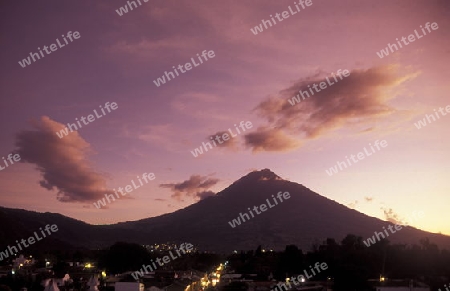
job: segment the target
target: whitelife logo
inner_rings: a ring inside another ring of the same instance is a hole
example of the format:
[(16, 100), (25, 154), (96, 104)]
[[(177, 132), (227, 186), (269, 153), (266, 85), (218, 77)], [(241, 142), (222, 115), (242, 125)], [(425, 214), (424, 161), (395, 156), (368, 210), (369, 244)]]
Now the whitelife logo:
[[(72, 132), (78, 130), (78, 128), (75, 123), (69, 124), (71, 123), (67, 123), (67, 127), (59, 132), (55, 132), (60, 139), (69, 134), (69, 128), (71, 133)], [(87, 124), (91, 123), (96, 120), (93, 114), (91, 114), (87, 116), (87, 118), (88, 122), (86, 124), (86, 119), (83, 115), (80, 119), (84, 124), (85, 125), (89, 125)], [(110, 105), (109, 102), (105, 102), (105, 107), (110, 114), (111, 110), (109, 109), (116, 110), (118, 107), (117, 103), (113, 102)], [(101, 110), (103, 114), (104, 115), (99, 115), (96, 110), (93, 110), (97, 118), (100, 118), (106, 115), (104, 108), (100, 105)], [(77, 118), (75, 118), (75, 119), (78, 124), (80, 129), (82, 126)]]
[[(39, 228), (41, 232), (42, 236), (43, 237), (39, 237), (35, 230), (34, 235), (34, 236), (29, 237), (27, 240), (23, 239), (19, 242), (16, 239), (17, 246), (10, 246), (8, 245), (6, 250), (2, 252), (0, 252), (0, 261), (9, 257), (9, 255), (10, 254), (12, 256), (20, 251), (22, 251), (22, 248), (21, 243), (24, 247), (24, 248), (28, 247), (33, 244), (37, 241), (39, 241), (46, 237), (44, 230), (41, 229), (43, 228)], [(58, 231), (58, 228), (56, 224), (51, 225), (51, 227), (48, 223), (45, 227), (45, 230), (47, 232), (49, 236), (54, 232)], [(28, 246), (27, 244), (28, 241)]]
[[(36, 61), (35, 57), (36, 57), (38, 61), (42, 56), (42, 58), (45, 56), (39, 46), (38, 49), (41, 56), (37, 53), (30, 52), (30, 56), (28, 58), (18, 62), (22, 68), (24, 68), (28, 65), (31, 65), (31, 59), (32, 59), (34, 63)], [(69, 31), (66, 36), (70, 39), (71, 43), (72, 41), (73, 43), (74, 39), (78, 39), (81, 37), (79, 31), (75, 31), (72, 35), (72, 33), (73, 32)], [(57, 50), (58, 49), (56, 45), (57, 44), (52, 44), (48, 47), (44, 45), (43, 49), (46, 53), (48, 55)], [(65, 44), (65, 45), (60, 43), (59, 39), (55, 39), (58, 45), (60, 49), (61, 48), (70, 43), (67, 40), (63, 34), (62, 36), (64, 40)], [(48, 50), (49, 47), (51, 51)], [(72, 38), (73, 35), (73, 39)]]
[(7, 158), (8, 162), (9, 161), (9, 165), (8, 164), (8, 163), (5, 159), (5, 157), (2, 157), (3, 161), (3, 162), (6, 167), (2, 167), (0, 164), (0, 171), (8, 167), (8, 166), (14, 164), (13, 159), (15, 162), (19, 162), (20, 160), (21, 159), (19, 154), (14, 154), (10, 153)]
[[(139, 176), (137, 176), (138, 180), (139, 180), (140, 186), (136, 185), (134, 180), (131, 180), (131, 184), (133, 185), (133, 189), (131, 185), (128, 185), (124, 187), (126, 188), (119, 187), (117, 191), (116, 190), (115, 188), (113, 189), (116, 196), (119, 200), (120, 197), (117, 192), (118, 190), (121, 194), (123, 196), (144, 185), (141, 180)], [(103, 198), (103, 199), (93, 203), (96, 208), (99, 209), (103, 206), (103, 207), (106, 206), (106, 202), (110, 203), (116, 200), (112, 194), (104, 194), (105, 198)], [(150, 174), (145, 173), (143, 174), (142, 175), (142, 179), (147, 183), (155, 179), (155, 177), (154, 173), (150, 173)], [(125, 194), (123, 191), (124, 189), (126, 192)]]
[[(179, 255), (177, 256), (173, 255), (171, 249), (169, 252), (170, 257), (167, 255), (162, 258), (157, 257), (156, 261), (161, 268), (164, 264), (166, 264), (170, 263), (171, 259), (174, 260), (180, 257), (181, 257), (180, 251), (184, 254), (193, 250), (193, 245), (189, 243), (184, 243), (179, 246), (181, 247), (175, 249), (175, 252)], [(154, 272), (157, 268), (156, 264), (155, 263), (152, 258), (151, 263), (151, 265), (142, 265), (143, 267), (139, 270), (132, 273), (131, 274), (134, 279), (137, 280), (141, 277), (150, 272)]]
[[(402, 37), (401, 40), (405, 46), (408, 45), (416, 40), (415, 36), (418, 39), (422, 38), (425, 35), (427, 35), (421, 24), (420, 27), (423, 33), (422, 37), (417, 31), (418, 30), (414, 30), (415, 34), (411, 34), (407, 37), (409, 42), (406, 41), (406, 37)], [(394, 47), (397, 52), (399, 49), (396, 44), (392, 44), (391, 46), (390, 42), (386, 48), (387, 49), (383, 49), (375, 53), (380, 57), (378, 58), (382, 58), (389, 55), (389, 48), (393, 54), (394, 51), (393, 49)], [(430, 28), (431, 26), (431, 29), (436, 30), (439, 28), (437, 23), (435, 22), (434, 21), (431, 25), (429, 21), (425, 24), (425, 28), (428, 30), (429, 34), (431, 32)], [(400, 41), (396, 38), (398, 46), (402, 49), (402, 45)]]
[[(375, 244), (376, 242), (381, 240), (381, 238), (384, 239), (387, 237), (389, 237), (389, 234), (385, 227), (383, 227), (384, 233), (385, 231), (386, 236), (381, 232), (374, 232), (374, 236), (370, 237), (366, 240), (363, 240), (363, 243), (368, 247), (371, 245)], [(391, 234), (393, 234), (402, 229), (402, 226), (398, 225), (388, 225), (388, 229), (390, 230)], [(395, 226), (395, 232), (393, 229)]]
[[(203, 153), (202, 145), (206, 153), (208, 150), (207, 145), (211, 149), (213, 148), (210, 142), (202, 142), (202, 144), (199, 148), (195, 148), (191, 153), (194, 157), (198, 157), (201, 153), (202, 155)], [(214, 140), (215, 140), (220, 144), (222, 144), (230, 139), (230, 137), (228, 133), (224, 133), (220, 136), (218, 135), (214, 136), (216, 137), (212, 136), (210, 138), (213, 143), (214, 147), (217, 147), (217, 145)], [(248, 129), (252, 128), (253, 124), (249, 121), (247, 121), (244, 125), (244, 121), (241, 121), (239, 125), (241, 128), (243, 132), (245, 132), (247, 128)], [(228, 131), (230, 134), (232, 138), (237, 136), (241, 133), (235, 123), (234, 125), (236, 130), (238, 134), (233, 135), (233, 131), (229, 128)], [(223, 141), (220, 139), (221, 137)]]
[[(328, 269), (328, 265), (325, 262), (323, 263), (316, 262), (314, 266), (315, 267), (309, 266), (311, 275), (308, 274), (307, 269), (303, 270), (304, 276), (301, 274), (296, 277), (291, 277), (289, 281), (284, 283), (282, 282), (279, 283), (273, 288), (270, 290), (277, 291), (286, 291), (292, 289), (292, 285), (290, 284), (291, 280), (295, 285), (299, 285), (301, 282), (305, 282), (305, 278), (310, 279), (314, 276), (320, 273), (320, 272)], [(315, 268), (316, 272), (314, 270)], [(288, 286), (285, 285), (287, 284)]]
[[(299, 0), (297, 5), (297, 2), (294, 2), (297, 12), (294, 11), (291, 7), (292, 6), (288, 6), (289, 10), (289, 13), (288, 11), (284, 11), (281, 13), (276, 13), (275, 16), (279, 22), (283, 21), (283, 20), (288, 18), (292, 15), (294, 15), (301, 11), (300, 7), (298, 5), (300, 5), (301, 6), (303, 10), (312, 5), (312, 0), (308, 0), (304, 1), (303, 0)], [(270, 20), (262, 20), (260, 25), (250, 29), (253, 34), (256, 35), (263, 32), (265, 27), (266, 30), (267, 28), (272, 27), (272, 23), (273, 21), (273, 25), (276, 25), (277, 23), (272, 15), (270, 15), (272, 21), (272, 22)], [(282, 18), (280, 16), (281, 14)], [(264, 24), (264, 29), (263, 27)]]
[[(329, 170), (325, 170), (328, 175), (331, 176), (338, 173), (338, 165), (340, 170), (342, 170), (347, 167), (347, 163), (350, 167), (352, 164), (350, 161), (350, 159), (356, 164), (358, 162), (358, 160), (362, 160), (366, 157), (373, 155), (376, 152), (371, 143), (369, 143), (370, 148), (371, 152), (366, 149), (366, 147), (364, 147), (364, 152), (359, 152), (356, 156), (352, 154), (349, 159), (346, 155), (345, 158), (347, 162), (342, 162), (338, 161), (336, 165), (333, 167), (329, 168)], [(376, 140), (374, 144), (374, 145), (377, 149), (379, 151), (383, 148), (387, 147), (387, 145), (388, 145), (386, 140), (381, 140), (383, 141)], [(343, 164), (344, 168), (342, 166)], [(355, 158), (357, 157), (358, 159)], [(381, 148), (380, 147), (381, 144)]]
[[(165, 76), (164, 74), (161, 78), (157, 78), (157, 80), (153, 80), (153, 81), (157, 87), (160, 87), (161, 85), (166, 83), (166, 78), (164, 77), (167, 77), (167, 81), (171, 80), (170, 76), (171, 76), (173, 80), (176, 76), (180, 76), (177, 70), (173, 65), (174, 71), (175, 72), (170, 72), (165, 71)], [(178, 67), (177, 67), (183, 74), (188, 71), (192, 69), (192, 66), (190, 62), (189, 62), (184, 65), (178, 65)], [(204, 59), (206, 61), (208, 61), (208, 57), (210, 58), (214, 58), (215, 54), (213, 50), (208, 51), (204, 50), (201, 55)], [(200, 63), (201, 64), (197, 64), (194, 59), (195, 58), (191, 58), (192, 64), (196, 67), (203, 63), (203, 61), (199, 54), (197, 54), (198, 59)], [(184, 67), (186, 71), (183, 70)]]
[[(128, 9), (127, 5), (123, 5), (125, 6), (121, 7), (117, 10), (116, 11), (119, 15), (120, 16), (121, 16), (126, 13), (128, 13)], [(128, 6), (130, 7), (130, 11), (134, 10), (131, 4), (132, 4), (137, 8), (138, 6), (135, 1), (127, 1)], [(143, 4), (138, 0), (136, 1), (140, 4), (138, 5), (141, 6)], [(149, 2), (149, 0), (141, 0), (145, 2)]]
[[(267, 210), (267, 206), (268, 204), (269, 208), (272, 208), (278, 204), (277, 200), (273, 194), (272, 196), (273, 200), (275, 204), (276, 205), (272, 205), (269, 201), (269, 199), (266, 199), (267, 205), (265, 204), (264, 203), (259, 206), (254, 206), (253, 209), (258, 215)], [(239, 213), (240, 217), (236, 217), (238, 218), (228, 222), (232, 228), (234, 228), (242, 223), (240, 219), (242, 218), (242, 221), (245, 222), (244, 216), (246, 216), (247, 220), (250, 220), (250, 216), (246, 213), (242, 214), (243, 213)], [(278, 192), (277, 197), (280, 201), (280, 203), (290, 198), (291, 197), (289, 192)], [(248, 208), (250, 214), (251, 214), (252, 218), (254, 218), (254, 214), (250, 208)], [(260, 211), (261, 209), (261, 212), (258, 211), (258, 207)]]
[[(388, 229), (390, 230), (391, 234), (393, 234), (400, 230), (404, 227), (409, 225), (413, 222), (416, 222), (419, 218), (422, 219), (424, 215), (424, 211), (420, 211), (418, 212), (414, 211), (414, 213), (407, 222), (402, 225), (398, 225), (394, 224), (394, 226), (390, 225), (388, 225)], [(383, 234), (383, 232), (374, 232), (374, 236), (370, 237), (365, 240), (363, 240), (363, 243), (368, 247), (374, 244), (382, 239), (384, 239), (389, 236), (389, 232), (387, 231), (385, 227), (383, 227), (383, 229), (385, 234)], [(392, 229), (395, 228), (395, 231)]]
[[(318, 93), (322, 90), (326, 89), (328, 87), (327, 84), (330, 86), (338, 82), (339, 80), (337, 79), (334, 73), (332, 73), (333, 79), (334, 77), (335, 82), (330, 82), (329, 78), (327, 77), (326, 76), (327, 83), (325, 82), (321, 82), (318, 84), (314, 83), (311, 89), (311, 85), (308, 85), (309, 91), (311, 92), (311, 96), (314, 95), (314, 91), (312, 89), (313, 87), (317, 94)], [(305, 91), (299, 90), (299, 94), (287, 100), (293, 106), (310, 97), (308, 91)], [(350, 72), (346, 69), (341, 72), (341, 69), (339, 69), (336, 74), (338, 76), (339, 76), (340, 80), (343, 80), (342, 74), (345, 78), (346, 77), (350, 76)], [(299, 99), (301, 95), (302, 99)], [(320, 87), (320, 89), (317, 88)], [(307, 97), (304, 96), (306, 95)]]
[[(435, 108), (434, 110), (435, 115), (436, 116), (432, 115), (425, 114), (425, 118), (422, 119), (424, 120), (420, 120), (416, 123), (414, 123), (417, 129), (420, 129), (433, 121), (433, 122), (436, 121), (436, 117), (437, 119), (441, 118)], [(444, 108), (447, 112), (446, 114), (443, 107), (440, 107), (438, 111), (440, 112), (442, 116), (446, 116), (448, 112), (449, 114), (450, 112), (450, 105), (448, 105)]]

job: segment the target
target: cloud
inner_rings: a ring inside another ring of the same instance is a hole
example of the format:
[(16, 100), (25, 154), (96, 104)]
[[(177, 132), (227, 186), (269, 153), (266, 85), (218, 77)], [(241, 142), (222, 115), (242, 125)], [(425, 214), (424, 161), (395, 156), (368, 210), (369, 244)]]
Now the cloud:
[(215, 194), (215, 193), (211, 191), (205, 191), (197, 193), (197, 197), (201, 198), (199, 199), (202, 200), (208, 197), (216, 195)]
[(33, 123), (35, 130), (25, 130), (18, 133), (16, 139), (16, 151), (21, 155), (21, 162), (27, 162), (36, 165), (38, 170), (42, 175), (42, 179), (39, 183), (42, 187), (50, 190), (57, 189), (57, 200), (64, 202), (93, 202), (104, 197), (104, 194), (114, 192), (106, 187), (105, 178), (94, 170), (91, 166), (87, 158), (88, 154), (92, 154), (92, 149), (89, 143), (84, 140), (77, 132), (73, 132), (61, 139), (55, 134), (66, 126), (52, 120), (48, 116), (44, 116), (39, 120)]
[(382, 207), (379, 209), (383, 210), (385, 217), (386, 220), (390, 222), (398, 225), (402, 225), (404, 224), (402, 220), (402, 219), (399, 218), (399, 215), (394, 212), (392, 208), (387, 209), (387, 208)]
[(252, 152), (265, 151), (286, 151), (291, 150), (297, 148), (300, 144), (300, 142), (288, 136), (286, 133), (279, 129), (272, 129), (264, 128), (260, 127), (254, 132), (248, 134), (244, 136), (245, 140), (245, 145), (250, 148), (252, 148)]
[(162, 39), (141, 39), (136, 42), (122, 40), (110, 46), (105, 48), (105, 51), (117, 59), (117, 55), (126, 55), (127, 59), (143, 61), (151, 61), (161, 57), (165, 53), (177, 51), (182, 47), (186, 49), (195, 49), (198, 45), (194, 39), (184, 36), (174, 36)]
[(358, 200), (353, 201), (355, 202), (348, 203), (348, 207), (353, 208), (355, 208), (359, 202)]
[[(298, 140), (303, 139), (313, 139), (325, 134), (330, 131), (350, 125), (360, 126), (359, 132), (364, 132), (372, 129), (366, 127), (380, 117), (392, 114), (398, 110), (389, 105), (388, 101), (396, 95), (390, 91), (407, 80), (413, 78), (418, 74), (411, 74), (401, 77), (397, 76), (397, 66), (385, 66), (361, 70), (352, 70), (349, 76), (344, 78), (333, 84), (312, 95), (308, 87), (326, 81), (325, 77), (330, 75), (317, 74), (297, 81), (289, 87), (280, 91), (278, 96), (271, 96), (256, 106), (254, 110), (258, 115), (266, 120), (267, 124), (266, 129), (259, 129), (257, 133), (250, 133), (246, 135), (247, 143), (255, 151), (261, 150), (272, 151), (284, 151), (294, 149), (302, 145), (296, 139), (288, 138), (288, 135), (298, 136)], [(292, 106), (287, 100), (297, 95), (300, 91), (307, 91), (311, 96)], [(281, 137), (281, 141), (277, 140)]]
[(197, 200), (201, 200), (205, 198), (210, 196), (215, 195), (215, 193), (207, 190), (219, 182), (221, 180), (214, 178), (210, 178), (206, 176), (192, 175), (189, 179), (184, 181), (180, 183), (162, 184), (158, 185), (162, 188), (168, 188), (174, 193), (170, 196), (173, 198), (180, 201), (184, 201), (183, 198), (187, 197), (191, 197)]
[[(237, 148), (237, 146), (236, 139), (232, 137), (228, 131), (219, 131), (210, 136), (207, 140), (212, 143), (211, 137), (213, 138), (215, 143), (217, 147), (226, 148), (234, 150), (238, 149)], [(227, 133), (229, 138), (226, 142), (222, 137), (224, 133)], [(219, 135), (221, 143), (220, 143), (215, 139), (217, 135), (218, 137)]]
[(365, 201), (368, 202), (372, 202), (374, 198), (372, 197), (364, 197)]

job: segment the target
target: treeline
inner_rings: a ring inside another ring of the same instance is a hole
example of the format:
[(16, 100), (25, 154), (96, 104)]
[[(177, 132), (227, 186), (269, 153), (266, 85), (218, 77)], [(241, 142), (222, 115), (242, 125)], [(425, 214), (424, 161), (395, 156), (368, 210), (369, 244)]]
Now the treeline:
[(384, 239), (369, 247), (364, 245), (362, 237), (349, 234), (339, 243), (330, 238), (320, 244), (314, 244), (313, 251), (305, 253), (294, 245), (288, 245), (283, 252), (271, 252), (267, 250), (263, 251), (260, 246), (255, 250), (232, 255), (228, 259), (231, 268), (237, 273), (258, 273), (258, 279), (265, 280), (271, 275), (277, 280), (282, 281), (287, 277), (297, 274), (302, 274), (304, 270), (309, 270), (317, 262), (326, 262), (329, 268), (315, 276), (311, 280), (333, 280), (335, 290), (371, 290), (367, 279), (379, 279), (381, 275), (390, 279), (414, 279), (428, 284), (434, 291), (448, 283), (450, 276), (450, 252), (446, 250), (440, 250), (426, 238), (421, 240), (417, 245), (391, 245), (388, 240)]
[[(151, 260), (168, 254), (168, 252), (158, 252), (150, 253), (143, 247), (141, 245), (123, 242), (118, 242), (102, 252), (98, 259), (98, 267), (101, 269), (105, 269), (108, 274), (117, 274), (129, 271), (135, 271), (141, 268), (143, 264), (150, 264)], [(190, 253), (188, 254), (184, 254), (172, 261), (167, 265), (157, 268), (160, 270), (198, 270), (204, 272), (210, 271), (210, 269), (219, 264), (223, 258), (216, 254)]]

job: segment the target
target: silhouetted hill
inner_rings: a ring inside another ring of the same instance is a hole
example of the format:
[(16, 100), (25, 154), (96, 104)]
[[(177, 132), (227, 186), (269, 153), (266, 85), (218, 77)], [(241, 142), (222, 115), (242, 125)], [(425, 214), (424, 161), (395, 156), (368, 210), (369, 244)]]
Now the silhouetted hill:
[(19, 209), (12, 209), (0, 207), (0, 251), (5, 249), (7, 245), (16, 245), (15, 240), (27, 239), (28, 237), (32, 236), (35, 231), (40, 235), (39, 228), (49, 224), (56, 224), (58, 227), (58, 231), (47, 237), (42, 242), (36, 243), (31, 246), (43, 250), (51, 248), (67, 249), (71, 249), (79, 247), (85, 247), (94, 248), (103, 247), (111, 242), (119, 241), (124, 236), (129, 236), (131, 241), (135, 242), (139, 241), (139, 237), (137, 236), (136, 232), (127, 230), (123, 231), (117, 228), (111, 229), (101, 226), (90, 225), (84, 222), (55, 213), (40, 213)]
[[(26, 238), (41, 225), (56, 223), (60, 230), (54, 234), (55, 238), (75, 246), (83, 246), (93, 248), (110, 245), (117, 241), (148, 243), (172, 241), (180, 242), (184, 241), (191, 242), (203, 250), (224, 251), (247, 249), (255, 249), (258, 244), (275, 249), (282, 249), (289, 244), (295, 244), (304, 250), (309, 249), (314, 242), (321, 242), (330, 237), (340, 241), (349, 233), (360, 235), (364, 240), (390, 223), (366, 215), (324, 197), (299, 184), (284, 180), (269, 170), (265, 169), (260, 171), (251, 172), (214, 196), (205, 199), (178, 211), (152, 218), (106, 226), (94, 226), (58, 214), (38, 213), (22, 210), (0, 208), (0, 219), (9, 223), (0, 225), (1, 244), (6, 245), (10, 239)], [(420, 239), (427, 237), (441, 248), (450, 249), (450, 237), (418, 230), (410, 227), (404, 227), (400, 232), (388, 236), (391, 243), (419, 244)], [(247, 208), (262, 204), (280, 191), (290, 193), (290, 198), (234, 228), (227, 223), (236, 217), (241, 213), (248, 212)]]

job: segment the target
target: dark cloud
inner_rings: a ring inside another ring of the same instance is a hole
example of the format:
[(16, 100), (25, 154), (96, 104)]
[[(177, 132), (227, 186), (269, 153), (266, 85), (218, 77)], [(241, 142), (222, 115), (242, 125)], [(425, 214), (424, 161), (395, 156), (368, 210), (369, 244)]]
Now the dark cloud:
[(92, 202), (105, 197), (104, 194), (114, 192), (106, 187), (105, 178), (94, 170), (87, 159), (88, 155), (93, 153), (90, 144), (80, 137), (77, 132), (73, 132), (63, 138), (59, 138), (55, 133), (62, 129), (66, 126), (50, 119), (49, 117), (43, 116), (40, 120), (33, 123), (35, 130), (27, 130), (19, 132), (16, 138), (16, 143), (17, 151), (21, 157), (21, 162), (25, 162), (35, 164), (42, 175), (42, 179), (39, 183), (42, 187), (50, 190), (57, 189), (57, 199), (62, 202)]
[[(256, 150), (285, 151), (299, 147), (301, 143), (287, 136), (297, 136), (297, 140), (316, 138), (331, 130), (350, 125), (360, 126), (359, 132), (366, 132), (374, 129), (367, 128), (367, 124), (371, 124), (376, 118), (394, 113), (396, 110), (387, 103), (395, 95), (388, 91), (409, 79), (413, 78), (415, 74), (400, 77), (396, 75), (396, 66), (385, 66), (362, 70), (355, 70), (350, 72), (350, 76), (344, 78), (333, 84), (313, 95), (309, 91), (308, 86), (326, 81), (325, 77), (329, 77), (330, 75), (318, 74), (298, 81), (288, 88), (281, 90), (277, 96), (272, 96), (258, 104), (254, 110), (261, 117), (267, 121), (266, 129), (260, 129), (255, 133), (246, 134), (246, 145)], [(311, 96), (292, 106), (287, 100), (299, 94), (299, 90), (309, 92)], [(283, 138), (276, 145), (272, 146), (279, 136)]]
[[(237, 149), (237, 145), (236, 138), (234, 138), (231, 136), (229, 131), (219, 131), (207, 138), (210, 143), (212, 143), (211, 137), (214, 138), (214, 141), (217, 147), (227, 148), (235, 150)], [(222, 136), (223, 136), (224, 132), (228, 134), (229, 138), (227, 141), (223, 140)], [(217, 135), (218, 137), (219, 135), (221, 142), (222, 140), (222, 144), (221, 144), (215, 139)]]
[(205, 198), (216, 194), (207, 190), (216, 184), (221, 180), (214, 178), (210, 178), (206, 176), (192, 175), (189, 179), (180, 183), (162, 184), (158, 185), (162, 188), (166, 188), (170, 189), (173, 193), (171, 197), (182, 202), (184, 197), (192, 197), (198, 200), (201, 200)]
[(215, 196), (213, 195), (217, 194), (211, 191), (205, 191), (197, 193), (197, 197), (201, 198), (199, 199), (202, 200), (208, 197)]
[(394, 212), (392, 208), (387, 208), (381, 207), (381, 210), (383, 210), (385, 217), (386, 220), (394, 224), (401, 225), (403, 225), (404, 224), (402, 220), (403, 219), (400, 219), (399, 215)]
[(300, 144), (300, 142), (290, 137), (284, 132), (278, 129), (259, 128), (254, 132), (250, 133), (244, 136), (245, 140), (245, 146), (252, 148), (252, 152), (265, 151), (286, 151), (291, 150), (297, 148)]

